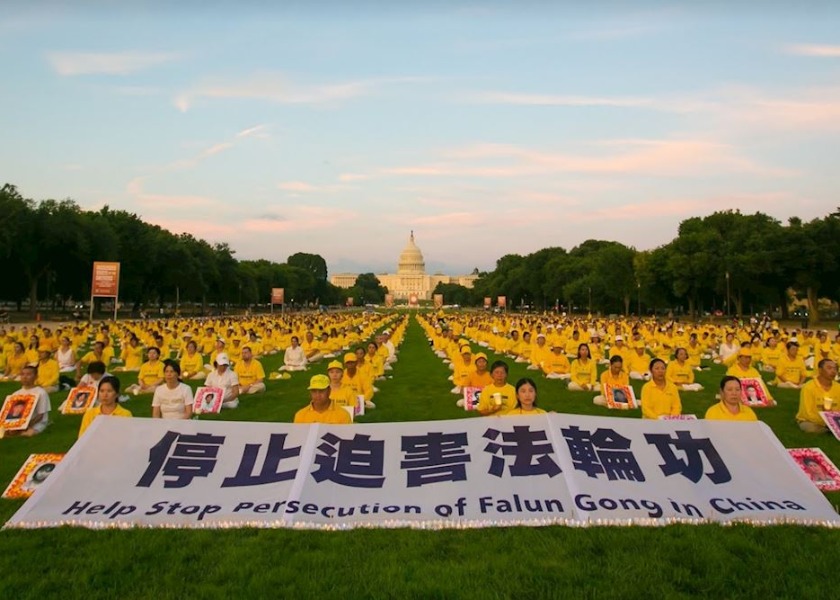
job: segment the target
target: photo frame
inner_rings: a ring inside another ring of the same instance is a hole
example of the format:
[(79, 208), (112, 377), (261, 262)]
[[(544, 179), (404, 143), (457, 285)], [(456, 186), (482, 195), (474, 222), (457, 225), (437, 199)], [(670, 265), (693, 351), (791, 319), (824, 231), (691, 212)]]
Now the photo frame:
[(56, 453), (31, 454), (21, 467), (3, 493), (1, 498), (8, 499), (24, 499), (30, 497), (38, 487), (43, 482), (65, 455)]
[(0, 427), (7, 431), (19, 431), (27, 429), (33, 416), (37, 402), (37, 396), (34, 394), (14, 394), (7, 396), (0, 411)]
[(464, 409), (467, 411), (473, 411), (478, 409), (482, 388), (476, 387), (463, 387), (462, 390), (464, 402)]
[(755, 378), (745, 378), (740, 379), (741, 385), (741, 400), (743, 404), (753, 407), (766, 407), (772, 404), (766, 389), (762, 380)]
[(364, 395), (359, 394), (355, 397), (354, 416), (363, 416), (365, 413), (365, 400)]
[(197, 415), (204, 414), (217, 414), (221, 411), (224, 395), (224, 389), (217, 387), (202, 386), (197, 388), (193, 405), (193, 414)]
[(638, 408), (638, 404), (633, 387), (629, 385), (621, 386), (612, 386), (605, 383), (603, 394), (609, 409), (628, 410)]
[(65, 401), (61, 407), (62, 414), (73, 415), (84, 414), (90, 408), (94, 406), (97, 398), (98, 388), (93, 386), (78, 386), (71, 389)]
[(821, 491), (840, 491), (840, 471), (820, 448), (800, 448), (798, 449), (787, 449), (790, 455), (803, 471)]
[(819, 413), (829, 429), (836, 439), (840, 440), (840, 411), (820, 411)]

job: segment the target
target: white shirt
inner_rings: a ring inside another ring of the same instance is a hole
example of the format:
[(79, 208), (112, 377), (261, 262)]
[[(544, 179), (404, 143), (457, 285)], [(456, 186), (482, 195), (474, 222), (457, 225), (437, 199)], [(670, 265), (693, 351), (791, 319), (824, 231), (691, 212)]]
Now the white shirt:
[(38, 425), (41, 429), (49, 423), (49, 413), (51, 409), (51, 404), (49, 396), (45, 390), (39, 386), (34, 386), (27, 389), (23, 388), (13, 393), (12, 396), (29, 395), (35, 395), (37, 399), (32, 417), (33, 419), (40, 414), (44, 417), (39, 421)]
[(239, 381), (238, 376), (229, 366), (222, 375), (219, 374), (218, 369), (215, 369), (208, 374), (205, 380), (205, 386), (222, 388), (224, 392), (223, 404), (233, 400), (233, 390), (239, 386)]
[(298, 345), (297, 347), (290, 346), (285, 349), (284, 356), (284, 365), (291, 367), (301, 367), (306, 365), (306, 356), (302, 346)]
[(59, 348), (56, 352), (56, 359), (59, 364), (60, 372), (69, 372), (75, 370), (76, 360), (75, 354), (71, 346), (66, 352)]
[(165, 383), (156, 388), (153, 396), (152, 407), (160, 407), (162, 419), (181, 419), (185, 418), (185, 406), (192, 406), (193, 402), (193, 394), (190, 386), (184, 383), (180, 383), (173, 389), (169, 388), (167, 384)]

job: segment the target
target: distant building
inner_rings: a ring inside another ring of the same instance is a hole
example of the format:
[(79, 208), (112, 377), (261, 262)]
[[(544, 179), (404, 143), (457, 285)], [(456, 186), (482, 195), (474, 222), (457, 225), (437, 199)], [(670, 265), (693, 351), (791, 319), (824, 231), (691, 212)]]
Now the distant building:
[[(415, 242), (412, 230), (408, 243), (399, 256), (396, 274), (375, 274), (381, 284), (386, 287), (395, 299), (408, 299), (412, 294), (416, 294), (419, 300), (431, 300), (435, 287), (440, 283), (461, 285), (471, 289), (478, 275), (449, 276), (441, 274), (427, 275), (425, 271), (425, 262), (421, 251)], [(354, 285), (358, 274), (342, 273), (331, 276), (330, 282), (338, 287), (349, 288)]]

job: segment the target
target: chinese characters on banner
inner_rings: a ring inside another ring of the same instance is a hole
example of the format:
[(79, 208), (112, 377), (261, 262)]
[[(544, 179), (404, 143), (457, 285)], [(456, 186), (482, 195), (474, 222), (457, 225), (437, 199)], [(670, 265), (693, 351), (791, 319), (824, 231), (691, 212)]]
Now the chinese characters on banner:
[(135, 526), (226, 527), (232, 526), (346, 528), (358, 526), (469, 527), (522, 524), (646, 524), (724, 522), (735, 520), (840, 525), (838, 515), (763, 423), (671, 422), (553, 414), (525, 417), (338, 426), (139, 419), (97, 419), (40, 489), (9, 521), (6, 527), (40, 527), (67, 524), (91, 527)]

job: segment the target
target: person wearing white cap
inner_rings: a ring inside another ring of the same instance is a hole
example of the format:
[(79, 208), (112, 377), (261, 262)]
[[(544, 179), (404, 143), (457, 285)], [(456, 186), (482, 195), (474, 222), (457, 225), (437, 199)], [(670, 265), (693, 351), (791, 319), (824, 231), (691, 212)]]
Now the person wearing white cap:
[(207, 376), (205, 382), (205, 386), (222, 388), (224, 393), (223, 398), (222, 408), (237, 408), (239, 404), (239, 379), (236, 373), (230, 369), (230, 359), (226, 353), (219, 353), (216, 357), (214, 363), (214, 369)]
[(629, 364), (632, 357), (632, 351), (625, 343), (624, 337), (620, 334), (614, 336), (614, 342), (609, 350), (609, 359), (617, 355), (622, 357), (624, 369), (629, 372)]
[(536, 344), (531, 350), (529, 370), (541, 370), (543, 365), (551, 358), (551, 351), (546, 342), (546, 335), (543, 333), (538, 333), (536, 337)]
[(396, 354), (396, 349), (391, 339), (391, 333), (392, 333), (390, 329), (387, 329), (382, 332), (384, 337), (383, 345), (384, 345), (388, 352), (388, 357), (386, 360), (386, 364), (390, 364), (396, 362), (397, 359)]

